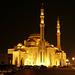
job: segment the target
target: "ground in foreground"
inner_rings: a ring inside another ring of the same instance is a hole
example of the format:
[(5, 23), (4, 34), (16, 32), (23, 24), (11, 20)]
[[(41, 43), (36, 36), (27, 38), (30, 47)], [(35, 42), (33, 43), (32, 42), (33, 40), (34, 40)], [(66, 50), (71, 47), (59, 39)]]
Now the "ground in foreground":
[(61, 69), (25, 69), (21, 71), (15, 73), (12, 75), (75, 75), (75, 69), (72, 69), (65, 68)]

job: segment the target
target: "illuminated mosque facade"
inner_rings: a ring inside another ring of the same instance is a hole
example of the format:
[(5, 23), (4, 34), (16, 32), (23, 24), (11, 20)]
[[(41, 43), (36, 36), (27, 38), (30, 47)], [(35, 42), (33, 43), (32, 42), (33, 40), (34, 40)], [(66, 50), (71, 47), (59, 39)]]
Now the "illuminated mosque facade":
[(44, 29), (45, 25), (44, 20), (44, 13), (43, 2), (42, 4), (40, 18), (40, 34), (31, 34), (26, 41), (25, 39), (24, 42), (24, 46), (22, 43), (18, 43), (16, 47), (15, 45), (13, 49), (8, 49), (8, 54), (12, 54), (12, 64), (15, 65), (19, 66), (24, 65), (22, 66), (28, 65), (32, 65), (32, 66), (36, 65), (41, 66), (39, 65), (52, 66), (65, 66), (66, 64), (66, 53), (62, 50), (61, 49), (60, 34), (61, 36), (60, 29), (60, 22), (58, 17), (57, 22), (57, 47), (53, 47), (55, 46), (49, 43), (44, 38)]

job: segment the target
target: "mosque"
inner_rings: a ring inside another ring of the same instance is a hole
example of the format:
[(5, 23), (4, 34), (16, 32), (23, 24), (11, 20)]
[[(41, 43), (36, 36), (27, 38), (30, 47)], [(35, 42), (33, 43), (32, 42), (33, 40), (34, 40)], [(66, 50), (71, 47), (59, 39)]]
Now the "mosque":
[(49, 43), (49, 42), (44, 39), (44, 29), (45, 25), (44, 20), (44, 13), (43, 2), (42, 4), (40, 16), (40, 34), (31, 34), (28, 38), (27, 40), (24, 40), (24, 44), (20, 43), (18, 43), (16, 47), (15, 45), (13, 49), (8, 49), (8, 54), (11, 54), (12, 56), (12, 60), (11, 60), (13, 65), (18, 65), (16, 66), (24, 65), (22, 66), (28, 65), (32, 65), (32, 66), (36, 65), (41, 66), (39, 65), (52, 66), (50, 67), (55, 66), (65, 66), (66, 64), (66, 53), (61, 49), (60, 34), (61, 36), (60, 29), (60, 22), (58, 17), (57, 22), (57, 47), (53, 47), (55, 46)]

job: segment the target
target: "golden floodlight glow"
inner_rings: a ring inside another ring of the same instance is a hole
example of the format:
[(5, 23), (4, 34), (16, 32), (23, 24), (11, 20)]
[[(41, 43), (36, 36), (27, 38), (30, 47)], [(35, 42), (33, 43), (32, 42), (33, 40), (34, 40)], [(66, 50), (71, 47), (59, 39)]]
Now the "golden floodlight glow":
[(20, 43), (16, 46), (22, 46), (22, 44)]
[(45, 65), (45, 63), (40, 63), (40, 65)]
[(29, 65), (28, 64), (29, 59), (26, 59), (25, 65)]
[(42, 63), (39, 64), (42, 65)]
[(53, 47), (57, 50), (60, 50), (56, 47)]
[(43, 11), (41, 14), (42, 15), (44, 15)]
[(36, 44), (38, 45), (38, 41)]
[(60, 26), (59, 16), (58, 18), (57, 16), (57, 26)]
[(74, 56), (73, 58), (72, 56), (72, 60), (75, 60)]
[(53, 47), (54, 47), (54, 45), (50, 45)]
[(60, 65), (58, 61), (57, 62), (57, 66), (59, 66)]
[(27, 61), (29, 60), (28, 58)]
[(59, 24), (58, 22), (57, 26), (61, 25)]
[(26, 61), (24, 65), (27, 65)]
[(41, 21), (41, 23), (44, 23), (44, 21)]
[(70, 61), (68, 60), (70, 59), (66, 59), (66, 62)]
[(18, 46), (17, 49), (20, 49), (20, 46)]
[(27, 52), (28, 53), (29, 53), (28, 49)]
[(38, 64), (38, 59), (37, 61), (37, 66)]
[(20, 47), (23, 48), (25, 48), (25, 46)]
[(49, 66), (49, 61), (47, 59), (47, 66)]
[(57, 33), (60, 33), (60, 30), (57, 30)]

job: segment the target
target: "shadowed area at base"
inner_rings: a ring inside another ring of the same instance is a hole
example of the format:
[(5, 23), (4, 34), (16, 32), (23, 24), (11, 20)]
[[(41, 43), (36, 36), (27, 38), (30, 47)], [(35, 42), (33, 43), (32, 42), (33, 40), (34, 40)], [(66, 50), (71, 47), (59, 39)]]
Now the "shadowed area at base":
[(11, 75), (36, 75), (36, 73), (32, 70), (26, 69), (21, 71), (20, 71), (13, 74)]

